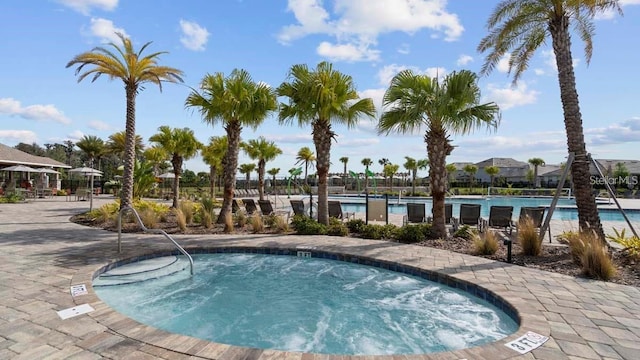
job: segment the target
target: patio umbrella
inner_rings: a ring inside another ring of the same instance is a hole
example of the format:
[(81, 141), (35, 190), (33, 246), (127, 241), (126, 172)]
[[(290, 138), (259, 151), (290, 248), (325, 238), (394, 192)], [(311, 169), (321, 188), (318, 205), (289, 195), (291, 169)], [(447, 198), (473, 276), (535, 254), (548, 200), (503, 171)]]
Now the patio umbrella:
[(37, 170), (37, 172), (45, 174), (59, 174), (61, 173), (52, 169), (46, 168), (40, 168), (35, 170)]
[(174, 179), (176, 174), (168, 172), (157, 176), (158, 178), (167, 179)]
[(11, 166), (1, 169), (2, 171), (21, 172), (32, 172), (36, 173), (39, 172), (38, 170), (24, 165), (13, 165), (15, 166)]
[(90, 212), (92, 209), (93, 201), (93, 191), (94, 177), (97, 176), (101, 177), (103, 173), (100, 171), (96, 169), (94, 169), (90, 167), (82, 167), (80, 168), (76, 168), (69, 170), (69, 173), (76, 173), (81, 174), (86, 176), (90, 176), (90, 190), (89, 194), (90, 200)]

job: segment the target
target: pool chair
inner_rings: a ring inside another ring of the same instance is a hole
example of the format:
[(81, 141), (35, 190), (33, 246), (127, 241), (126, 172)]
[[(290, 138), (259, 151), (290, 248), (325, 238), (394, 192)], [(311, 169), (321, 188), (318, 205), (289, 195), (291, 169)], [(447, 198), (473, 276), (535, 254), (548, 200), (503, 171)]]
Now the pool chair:
[(453, 216), (452, 217), (453, 209), (453, 205), (449, 203), (445, 203), (445, 224), (451, 224)]
[(485, 224), (489, 227), (498, 228), (502, 228), (509, 232), (509, 234), (512, 234), (513, 226), (514, 225), (512, 220), (513, 210), (513, 206), (494, 206), (496, 205), (490, 207), (490, 213), (489, 218)]
[(290, 203), (295, 216), (296, 215), (308, 216), (305, 210), (304, 200), (290, 200)]
[(482, 225), (480, 216), (481, 206), (480, 204), (460, 204), (460, 215), (458, 219), (454, 220), (455, 226), (453, 227), (457, 229), (458, 225), (467, 225), (476, 226), (480, 231)]
[(258, 200), (258, 204), (260, 208), (260, 210), (263, 216), (272, 216), (270, 215), (282, 216), (287, 215), (287, 221), (291, 213), (287, 210), (274, 210), (274, 209), (270, 200), (266, 199), (264, 200)]
[(347, 220), (351, 217), (355, 217), (355, 213), (351, 212), (345, 212), (343, 213), (340, 201), (333, 200), (329, 200), (331, 201), (328, 201), (328, 213), (329, 217), (337, 218), (338, 219), (343, 220)]
[(403, 218), (403, 224), (405, 225), (411, 223), (422, 223), (426, 222), (426, 218), (425, 205), (424, 203), (406, 203), (407, 210), (407, 214)]
[(240, 205), (236, 199), (232, 199), (232, 213), (236, 213), (241, 209), (240, 206)]
[(244, 203), (247, 214), (250, 215), (254, 214), (258, 210), (257, 205), (256, 205), (254, 200), (250, 198), (249, 198), (242, 199), (243, 204)]
[[(518, 228), (523, 221), (528, 217), (533, 220), (533, 226), (538, 229), (541, 228), (544, 220), (544, 214), (546, 209), (543, 207), (521, 207), (520, 212), (518, 223), (516, 226), (516, 231), (518, 231)], [(549, 238), (551, 241), (551, 231), (549, 225), (548, 230)]]

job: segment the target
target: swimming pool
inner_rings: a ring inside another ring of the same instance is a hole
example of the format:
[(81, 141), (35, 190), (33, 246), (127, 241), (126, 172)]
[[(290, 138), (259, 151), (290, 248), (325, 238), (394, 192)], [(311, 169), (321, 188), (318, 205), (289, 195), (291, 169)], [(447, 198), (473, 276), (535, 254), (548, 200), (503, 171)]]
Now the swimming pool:
[(413, 354), (452, 350), (480, 345), (503, 338), (517, 330), (518, 324), (513, 318), (490, 303), (462, 291), (418, 277), (380, 268), (321, 258), (307, 258), (258, 254), (224, 254), (195, 255), (196, 272), (192, 279), (183, 274), (127, 285), (94, 287), (98, 296), (116, 310), (140, 322), (170, 331), (222, 343), (251, 347), (333, 354)]
[[(552, 200), (551, 198), (500, 197), (499, 197), (478, 198), (447, 198), (445, 202), (453, 204), (453, 213), (456, 217), (459, 213), (460, 204), (464, 203), (475, 204), (481, 204), (481, 217), (488, 218), (491, 206), (513, 206), (513, 217), (515, 220), (519, 216), (521, 207), (534, 207), (538, 206), (549, 207)], [(552, 218), (560, 220), (578, 220), (578, 216), (574, 199), (560, 198), (558, 202)], [(399, 203), (397, 199), (389, 200), (389, 213), (394, 214), (407, 214), (406, 202), (420, 202), (425, 203), (427, 214), (431, 214), (432, 204), (431, 199), (411, 199), (409, 198), (401, 199)], [(344, 211), (365, 213), (366, 209), (364, 198), (343, 197), (338, 199), (340, 200)], [(599, 209), (599, 213), (602, 221), (625, 221), (619, 210), (615, 209)], [(640, 210), (631, 209), (624, 211), (632, 222), (640, 222)]]

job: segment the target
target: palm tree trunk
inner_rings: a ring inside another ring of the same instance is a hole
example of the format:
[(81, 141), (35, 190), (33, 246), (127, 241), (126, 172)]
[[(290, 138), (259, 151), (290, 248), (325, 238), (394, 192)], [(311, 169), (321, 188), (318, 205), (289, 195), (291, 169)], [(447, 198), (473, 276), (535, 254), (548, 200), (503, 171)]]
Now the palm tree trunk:
[(446, 171), (446, 156), (450, 154), (453, 149), (447, 138), (444, 128), (436, 128), (427, 130), (425, 137), (425, 141), (427, 145), (427, 151), (430, 164), (429, 173), (432, 198), (432, 210), (433, 222), (432, 231), (435, 237), (445, 239), (447, 238), (447, 234), (445, 222), (445, 189), (447, 180)]
[(133, 171), (135, 159), (135, 104), (137, 92), (137, 86), (128, 84), (125, 86), (126, 94), (126, 116), (125, 139), (124, 167), (123, 176), (123, 183), (121, 195), (120, 209), (132, 206), (133, 186)]
[(178, 201), (179, 195), (178, 197), (179, 191), (179, 179), (181, 174), (182, 166), (182, 158), (176, 154), (173, 154), (172, 163), (174, 175), (174, 180), (172, 188), (173, 192), (173, 202), (172, 207), (177, 209), (179, 205)]
[(259, 160), (258, 165), (258, 182), (259, 198), (260, 200), (264, 200), (264, 180), (265, 168), (266, 162), (263, 160)]
[(214, 166), (210, 166), (210, 196), (212, 199), (215, 198), (215, 181), (216, 169)]
[(318, 222), (323, 224), (328, 225), (328, 184), (327, 179), (330, 166), (330, 155), (331, 141), (335, 134), (332, 132), (330, 124), (327, 121), (317, 120), (313, 124), (313, 138), (316, 149), (318, 182)]
[[(238, 121), (232, 121), (224, 127), (227, 134), (228, 141), (227, 156), (228, 161), (224, 162), (224, 186), (223, 203), (217, 222), (219, 224), (224, 224), (227, 214), (232, 214), (232, 200), (234, 196), (236, 167), (237, 168), (240, 137), (242, 127)], [(228, 232), (232, 231), (232, 229), (224, 229)]]
[(569, 30), (569, 20), (565, 15), (552, 20), (549, 24), (553, 47), (557, 65), (561, 99), (563, 108), (567, 139), (568, 151), (575, 154), (575, 158), (572, 164), (571, 169), (579, 221), (580, 230), (596, 232), (603, 242), (605, 238), (590, 181), (589, 160), (584, 139), (584, 135), (572, 59), (571, 50), (571, 42)]
[(416, 196), (416, 184), (415, 184), (417, 176), (417, 170), (413, 170), (412, 173), (412, 196)]

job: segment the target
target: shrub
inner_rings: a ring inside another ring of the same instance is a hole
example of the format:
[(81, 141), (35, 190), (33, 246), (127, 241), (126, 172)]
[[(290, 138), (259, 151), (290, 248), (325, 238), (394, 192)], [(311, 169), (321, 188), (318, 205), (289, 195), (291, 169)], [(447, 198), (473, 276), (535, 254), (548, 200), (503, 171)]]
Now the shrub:
[(473, 240), (475, 253), (479, 255), (493, 255), (498, 250), (499, 246), (498, 238), (495, 232), (488, 229), (486, 232), (481, 235), (475, 234)]
[(606, 247), (600, 239), (593, 233), (583, 233), (582, 240), (584, 246), (581, 257), (582, 273), (586, 276), (606, 281), (615, 276), (616, 271)]
[(533, 221), (530, 217), (526, 217), (525, 219), (519, 222), (518, 227), (518, 240), (522, 248), (522, 254), (529, 256), (536, 256), (540, 255), (542, 249), (542, 245), (536, 228)]
[(182, 232), (186, 232), (187, 224), (186, 217), (182, 210), (178, 208), (174, 210), (175, 212), (177, 224), (179, 228)]
[(616, 243), (621, 245), (624, 249), (622, 251), (626, 253), (630, 256), (637, 259), (640, 258), (640, 238), (633, 236), (627, 237), (625, 233), (625, 229), (622, 229), (620, 233), (615, 227), (614, 230), (615, 236), (607, 236), (608, 239)]
[(194, 213), (194, 203), (190, 201), (186, 200), (179, 202), (179, 208), (184, 215), (186, 223), (190, 225), (193, 221)]
[(260, 233), (264, 232), (265, 226), (262, 216), (256, 213), (253, 214), (253, 215), (249, 217), (249, 223), (251, 226), (253, 233)]
[(271, 214), (271, 215), (266, 216), (263, 218), (264, 224), (265, 226), (270, 227), (274, 227), (276, 224), (276, 219), (281, 217), (275, 214)]
[(213, 216), (211, 212), (207, 211), (204, 208), (201, 210), (202, 224), (205, 228), (209, 229), (212, 227), (213, 223)]
[(241, 228), (245, 226), (247, 222), (247, 217), (245, 213), (241, 211), (237, 211), (236, 213), (231, 216), (234, 218), (236, 225)]
[(58, 196), (65, 196), (67, 195), (67, 191), (62, 189), (58, 190), (56, 192), (57, 197)]
[(366, 224), (364, 220), (360, 219), (351, 219), (346, 222), (346, 225), (350, 232), (355, 233), (360, 233), (362, 229), (362, 227)]
[(475, 235), (477, 235), (477, 230), (473, 229), (468, 225), (462, 225), (462, 226), (458, 228), (459, 229), (455, 231), (454, 236), (454, 237), (458, 237), (463, 238), (468, 240), (474, 238)]
[(323, 235), (327, 233), (327, 227), (323, 224), (319, 223), (315, 220), (301, 215), (295, 215), (292, 221), (292, 225), (295, 230), (298, 234), (305, 235)]
[(405, 225), (397, 230), (395, 237), (399, 242), (404, 243), (408, 243), (408, 244), (420, 242), (425, 240), (426, 236), (422, 225)]
[(156, 227), (158, 222), (159, 218), (158, 214), (152, 209), (148, 208), (146, 208), (139, 213), (140, 218), (145, 227), (151, 229)]
[(361, 236), (366, 239), (372, 239), (376, 240), (385, 239), (391, 239), (395, 237), (395, 233), (397, 230), (397, 226), (390, 224), (385, 225), (371, 224), (367, 224), (362, 227), (361, 232)]
[(556, 237), (559, 242), (565, 244), (569, 246), (571, 255), (573, 260), (575, 264), (581, 266), (582, 255), (584, 251), (584, 243), (581, 239), (581, 234), (577, 232), (571, 231), (567, 231), (569, 232), (564, 232)]
[(331, 236), (346, 236), (349, 234), (349, 230), (347, 226), (340, 220), (335, 218), (329, 218), (329, 225), (327, 228), (327, 234)]
[(279, 216), (278, 215), (275, 219), (275, 223), (273, 227), (279, 232), (277, 233), (284, 233), (289, 231), (289, 225), (287, 221), (283, 217)]

